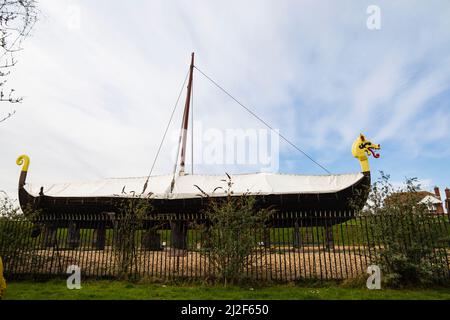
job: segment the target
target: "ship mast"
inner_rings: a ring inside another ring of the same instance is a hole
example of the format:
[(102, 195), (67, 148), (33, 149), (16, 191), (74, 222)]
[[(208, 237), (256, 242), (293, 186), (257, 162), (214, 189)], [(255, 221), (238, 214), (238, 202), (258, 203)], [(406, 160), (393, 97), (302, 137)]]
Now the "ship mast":
[(181, 147), (180, 164), (180, 168), (179, 175), (184, 175), (185, 173), (186, 146), (188, 130), (189, 116), (190, 110), (190, 106), (192, 91), (193, 76), (194, 62), (194, 52), (191, 56), (191, 61), (189, 79), (187, 88), (187, 92), (183, 117), (182, 123), (181, 134)]

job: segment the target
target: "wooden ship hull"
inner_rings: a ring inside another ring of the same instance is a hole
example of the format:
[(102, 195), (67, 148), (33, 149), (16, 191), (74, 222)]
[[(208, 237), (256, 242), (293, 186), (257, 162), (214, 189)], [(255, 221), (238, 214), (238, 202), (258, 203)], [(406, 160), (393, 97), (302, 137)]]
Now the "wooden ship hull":
[[(285, 216), (291, 213), (301, 214), (307, 224), (323, 224), (323, 219), (333, 220), (333, 224), (342, 222), (351, 218), (354, 212), (359, 210), (366, 202), (371, 182), (370, 173), (348, 175), (352, 179), (348, 179), (346, 175), (335, 175), (334, 177), (344, 177), (352, 183), (342, 188), (328, 192), (298, 192), (272, 193), (259, 190), (246, 193), (256, 199), (256, 208), (272, 208), (278, 217)], [(56, 190), (53, 195), (47, 195), (45, 186), (40, 188), (40, 194), (32, 191), (32, 187), (23, 185), (19, 189), (19, 201), (23, 211), (40, 212), (40, 216), (44, 215), (56, 218), (66, 216), (77, 216), (81, 224), (90, 224), (96, 217), (113, 213), (120, 214), (121, 203), (131, 196), (123, 195), (116, 195), (102, 196), (100, 191), (99, 195), (79, 196), (70, 195), (70, 184), (51, 185), (48, 190)], [(144, 196), (152, 210), (148, 214), (153, 218), (157, 217), (171, 219), (184, 214), (189, 214), (193, 218), (197, 217), (201, 219), (211, 200), (222, 200), (227, 196), (218, 194), (209, 198), (192, 193), (183, 193), (178, 197), (176, 193), (170, 198), (168, 194), (150, 196)], [(315, 176), (298, 176), (304, 180)], [(287, 175), (291, 180), (297, 175)], [(282, 179), (285, 175), (274, 175)], [(217, 181), (221, 180), (222, 176), (217, 176)], [(66, 224), (62, 218), (60, 224)], [(120, 180), (115, 184), (118, 188)], [(241, 196), (237, 192), (234, 196)], [(190, 179), (196, 179), (193, 175)], [(332, 180), (333, 176), (328, 177)]]

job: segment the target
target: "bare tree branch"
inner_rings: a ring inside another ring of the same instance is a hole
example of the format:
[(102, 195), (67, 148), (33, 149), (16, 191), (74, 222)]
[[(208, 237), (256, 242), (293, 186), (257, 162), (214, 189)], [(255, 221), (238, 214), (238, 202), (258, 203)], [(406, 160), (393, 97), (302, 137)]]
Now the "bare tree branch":
[(13, 111), (8, 113), (6, 116), (1, 119), (0, 118), (0, 123), (4, 122), (5, 121), (14, 115), (16, 112), (14, 109)]
[[(11, 68), (15, 66), (17, 62), (14, 57), (14, 53), (22, 50), (22, 43), (29, 35), (34, 26), (37, 21), (38, 11), (36, 7), (37, 0), (0, 0), (0, 102), (15, 103), (19, 103), (24, 99), (21, 97), (14, 97), (15, 89), (6, 89), (7, 80), (5, 78), (11, 74)], [(12, 117), (16, 112), (15, 110), (2, 117), (0, 112), (0, 123), (1, 123)], [(9, 90), (9, 94), (4, 92)]]

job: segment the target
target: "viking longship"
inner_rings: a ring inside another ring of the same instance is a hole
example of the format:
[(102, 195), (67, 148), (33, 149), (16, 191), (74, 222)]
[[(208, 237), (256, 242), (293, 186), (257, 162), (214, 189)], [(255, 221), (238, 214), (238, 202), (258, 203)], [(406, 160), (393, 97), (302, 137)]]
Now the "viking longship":
[[(130, 178), (114, 178), (82, 183), (67, 183), (46, 185), (30, 184), (26, 181), (30, 160), (28, 156), (22, 154), (17, 160), (17, 164), (22, 166), (18, 187), (19, 201), (24, 212), (28, 208), (40, 211), (42, 215), (48, 214), (54, 216), (69, 214), (83, 216), (96, 215), (104, 213), (118, 212), (117, 204), (123, 199), (139, 194), (151, 202), (152, 214), (200, 214), (210, 199), (220, 199), (226, 197), (225, 188), (219, 188), (227, 178), (226, 174), (220, 175), (209, 175), (186, 173), (185, 167), (187, 139), (194, 69), (198, 69), (194, 64), (194, 54), (192, 54), (188, 78), (186, 99), (180, 132), (178, 160), (173, 174)], [(251, 195), (255, 197), (259, 207), (270, 207), (278, 212), (316, 212), (343, 211), (352, 212), (366, 202), (371, 181), (368, 156), (379, 157), (375, 150), (381, 149), (378, 144), (373, 144), (361, 134), (352, 145), (352, 154), (360, 161), (361, 172), (346, 174), (332, 174), (316, 175), (268, 173), (234, 174), (230, 176), (233, 182), (233, 196)], [(122, 192), (125, 190), (135, 190), (134, 194)]]

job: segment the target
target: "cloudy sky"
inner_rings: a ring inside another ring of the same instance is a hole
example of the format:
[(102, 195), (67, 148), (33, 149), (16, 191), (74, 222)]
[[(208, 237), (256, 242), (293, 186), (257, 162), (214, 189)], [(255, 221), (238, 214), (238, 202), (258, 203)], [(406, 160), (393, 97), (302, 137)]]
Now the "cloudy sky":
[[(77, 1), (73, 0), (39, 0), (40, 20), (17, 57), (19, 62), (9, 78), (9, 85), (25, 98), (12, 119), (0, 124), (0, 188), (15, 196), (20, 168), (15, 165), (15, 158), (24, 152), (31, 157), (28, 182), (35, 183), (93, 180), (109, 177), (145, 176), (149, 170), (187, 70), (191, 51), (196, 52), (196, 65), (211, 76), (232, 94), (333, 173), (357, 172), (361, 168), (350, 152), (351, 143), (361, 131), (373, 141), (382, 145), (381, 159), (371, 159), (372, 170), (389, 172), (396, 183), (407, 177), (419, 177), (425, 188), (450, 186), (450, 2), (446, 1), (200, 1), (135, 1), (125, 4), (118, 0)], [(265, 127), (196, 72), (194, 76), (194, 117), (197, 128), (258, 130)], [(321, 174), (322, 170), (300, 153), (280, 140), (279, 172)], [(154, 171), (155, 175), (172, 171), (175, 135), (182, 117), (178, 111)], [(197, 165), (196, 172), (211, 173), (254, 171), (259, 168), (239, 165), (231, 167)], [(381, 11), (381, 30), (367, 29), (368, 5), (378, 5)], [(8, 112), (14, 107), (4, 104), (0, 112)], [(194, 161), (202, 157), (194, 151)], [(202, 140), (194, 142), (197, 151)]]

